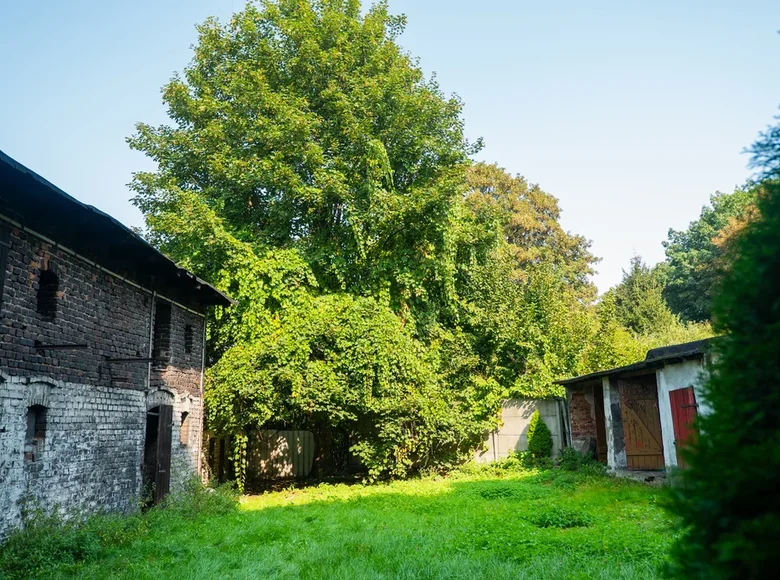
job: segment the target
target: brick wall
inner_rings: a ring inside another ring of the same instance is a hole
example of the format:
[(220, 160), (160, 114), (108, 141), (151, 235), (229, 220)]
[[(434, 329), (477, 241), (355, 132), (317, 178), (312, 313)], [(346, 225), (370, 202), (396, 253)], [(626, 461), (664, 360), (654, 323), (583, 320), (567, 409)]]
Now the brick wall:
[(597, 437), (593, 393), (593, 386), (569, 386), (567, 388), (572, 447), (583, 453), (595, 453)]
[[(147, 409), (164, 402), (173, 405), (172, 486), (180, 484), (197, 467), (202, 426), (200, 388), (203, 327), (203, 317), (173, 304), (171, 308), (168, 361), (163, 364), (140, 362), (110, 362), (106, 359), (149, 357), (155, 301), (151, 293), (106, 272), (87, 261), (48, 244), (34, 236), (11, 227), (0, 310), (0, 538), (19, 521), (21, 502), (26, 498), (40, 503), (42, 507), (60, 506), (66, 510), (93, 511), (99, 508), (122, 512), (137, 509), (141, 483)], [(24, 460), (28, 407), (34, 404), (46, 406), (46, 437), (37, 461)], [(38, 298), (42, 270), (56, 274), (56, 311), (52, 317)], [(86, 344), (83, 350), (48, 350), (35, 348), (39, 345)], [(189, 435), (181, 444), (181, 417), (187, 412)], [(193, 346), (186, 353), (184, 336), (190, 326)]]

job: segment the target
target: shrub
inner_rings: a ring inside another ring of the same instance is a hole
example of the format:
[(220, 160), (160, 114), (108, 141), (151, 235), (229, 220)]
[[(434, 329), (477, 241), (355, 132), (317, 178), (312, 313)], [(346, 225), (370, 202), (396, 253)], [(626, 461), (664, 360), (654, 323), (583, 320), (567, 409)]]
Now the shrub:
[(180, 489), (172, 491), (155, 510), (162, 511), (167, 514), (175, 514), (186, 517), (194, 517), (204, 515), (222, 515), (234, 512), (238, 509), (240, 495), (232, 481), (218, 486), (204, 486), (197, 476), (192, 476)]
[(606, 466), (598, 461), (590, 455), (583, 454), (571, 447), (567, 447), (560, 450), (558, 455), (557, 462), (558, 467), (565, 471), (580, 471), (590, 475), (600, 475), (606, 473)]
[(102, 514), (85, 517), (77, 513), (66, 516), (56, 508), (48, 512), (36, 506), (25, 510), (21, 527), (10, 535), (0, 547), (0, 578), (30, 578), (60, 566), (67, 566), (96, 558), (107, 548), (126, 545), (146, 534), (150, 529), (150, 523), (172, 517), (192, 517), (206, 515), (221, 515), (238, 510), (238, 494), (232, 485), (224, 485), (214, 488), (205, 487), (196, 476), (181, 488), (168, 495), (163, 502), (145, 515), (138, 513), (132, 515)]
[(712, 365), (703, 395), (713, 413), (699, 419), (701, 433), (695, 449), (688, 456), (689, 468), (681, 474), (681, 483), (670, 510), (681, 516), (683, 531), (674, 548), (675, 561), (670, 572), (680, 578), (773, 578), (780, 567), (780, 486), (780, 389), (777, 385), (780, 374), (780, 184), (766, 184), (766, 195), (759, 198), (761, 217), (758, 222), (748, 225), (735, 246), (736, 257), (714, 302), (717, 329), (728, 334), (716, 340)]
[(549, 459), (552, 453), (553, 444), (552, 435), (549, 429), (542, 419), (538, 411), (535, 411), (529, 424), (527, 433), (528, 451), (534, 459)]
[(97, 556), (104, 547), (111, 545), (119, 545), (130, 541), (142, 533), (144, 528), (140, 516), (93, 516), (85, 520), (75, 515), (67, 518), (56, 509), (47, 512), (38, 507), (25, 511), (21, 528), (10, 535), (0, 548), (0, 577), (19, 578), (33, 577), (38, 571), (88, 560)]
[(561, 506), (550, 506), (541, 508), (540, 513), (533, 515), (529, 518), (532, 523), (538, 527), (543, 528), (558, 528), (563, 529), (577, 527), (589, 527), (592, 523), (592, 518), (587, 514), (581, 511)]
[(559, 468), (566, 471), (577, 471), (586, 461), (586, 457), (571, 447), (565, 447), (559, 451), (557, 462)]

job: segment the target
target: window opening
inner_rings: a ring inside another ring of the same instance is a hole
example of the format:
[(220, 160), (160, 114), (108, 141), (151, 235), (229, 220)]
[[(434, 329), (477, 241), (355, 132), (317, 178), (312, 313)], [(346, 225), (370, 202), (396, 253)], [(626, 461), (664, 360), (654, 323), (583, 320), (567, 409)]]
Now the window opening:
[(155, 307), (155, 313), (153, 337), (153, 357), (157, 359), (162, 359), (169, 362), (171, 356), (170, 344), (171, 342), (171, 304), (166, 302), (158, 301)]
[(40, 270), (37, 298), (37, 311), (45, 321), (54, 321), (56, 316), (59, 285), (59, 280), (57, 274), (51, 270)]
[(46, 408), (41, 405), (34, 405), (27, 408), (27, 424), (24, 455), (25, 460), (32, 462), (38, 461), (42, 456), (45, 441), (46, 431)]
[(187, 324), (185, 327), (184, 336), (184, 344), (185, 352), (188, 354), (192, 353), (193, 347), (193, 329), (192, 325)]
[(189, 441), (190, 423), (190, 418), (188, 412), (182, 412), (181, 416), (180, 437), (180, 441), (181, 445), (188, 445)]

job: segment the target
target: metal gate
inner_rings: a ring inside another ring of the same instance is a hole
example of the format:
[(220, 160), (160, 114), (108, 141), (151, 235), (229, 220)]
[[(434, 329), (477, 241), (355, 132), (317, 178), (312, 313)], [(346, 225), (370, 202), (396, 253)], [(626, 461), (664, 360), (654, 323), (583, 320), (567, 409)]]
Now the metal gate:
[(658, 396), (655, 375), (648, 375), (618, 381), (627, 464), (627, 468), (631, 470), (659, 470), (664, 468), (663, 450)]
[(688, 387), (683, 389), (675, 390), (669, 392), (675, 440), (677, 463), (678, 467), (687, 469), (688, 465), (680, 451), (695, 443), (698, 434), (695, 426), (695, 422), (697, 415), (697, 404), (695, 400), (695, 395), (693, 387)]

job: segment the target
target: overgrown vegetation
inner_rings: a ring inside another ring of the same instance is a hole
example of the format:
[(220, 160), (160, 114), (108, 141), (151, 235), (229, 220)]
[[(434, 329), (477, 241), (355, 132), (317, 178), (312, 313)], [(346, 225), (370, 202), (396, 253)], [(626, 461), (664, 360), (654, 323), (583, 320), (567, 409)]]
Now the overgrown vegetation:
[(780, 129), (776, 126), (766, 133), (753, 148), (754, 162), (764, 173), (763, 193), (758, 198), (758, 217), (745, 227), (733, 244), (734, 260), (716, 294), (713, 313), (718, 329), (726, 334), (714, 343), (713, 365), (703, 393), (713, 412), (699, 420), (701, 432), (697, 445), (687, 459), (691, 467), (682, 474), (682, 485), (672, 506), (673, 512), (681, 514), (684, 533), (675, 546), (676, 561), (671, 570), (678, 578), (766, 578), (775, 576), (780, 562), (777, 541), (780, 536), (780, 495), (777, 484), (780, 473), (780, 390), (776, 386), (780, 371), (780, 189), (777, 161), (780, 157)]
[(170, 525), (185, 525), (183, 521), (227, 515), (238, 510), (238, 496), (234, 488), (228, 485), (212, 488), (205, 487), (196, 479), (192, 479), (181, 488), (168, 495), (163, 504), (144, 514), (138, 513), (130, 515), (98, 515), (85, 518), (78, 513), (64, 513), (57, 509), (46, 511), (39, 506), (32, 506), (24, 511), (22, 527), (7, 538), (0, 547), (0, 578), (18, 578), (49, 577), (56, 570), (76, 569), (85, 562), (101, 558), (113, 550), (125, 548), (135, 542)]
[(427, 477), (376, 485), (328, 485), (286, 490), (245, 498), (240, 511), (230, 511), (217, 517), (203, 512), (190, 517), (159, 509), (139, 518), (147, 527), (126, 542), (104, 546), (88, 559), (30, 570), (26, 578), (182, 578), (217, 578), (230, 577), (275, 579), (340, 578), (512, 578), (657, 578), (672, 539), (673, 518), (657, 505), (657, 490), (638, 484), (592, 474), (545, 470), (503, 469), (470, 465), (467, 472), (457, 472), (449, 477)]
[(205, 380), (208, 425), (231, 438), (241, 486), (248, 430), (272, 426), (312, 429), (317, 435), (316, 472), (325, 473), (339, 466), (332, 441), (348, 439), (372, 478), (401, 477), (422, 469), (448, 468), (498, 424), (501, 400), (511, 397), (547, 397), (564, 393), (554, 380), (641, 359), (649, 346), (697, 338), (708, 329), (687, 327), (677, 320), (661, 328), (653, 310), (646, 325), (635, 326), (620, 299), (594, 307), (595, 289), (588, 277), (597, 261), (584, 238), (562, 230), (557, 199), (541, 188), (494, 165), (472, 162), (482, 142), (469, 143), (464, 137), (461, 101), (445, 93), (396, 42), (404, 30), (405, 17), (390, 14), (384, 1), (363, 9), (359, 0), (262, 0), (233, 15), (225, 25), (209, 18), (200, 28), (192, 62), (163, 89), (172, 125), (155, 127), (140, 123), (129, 145), (151, 157), (159, 169), (134, 175), (135, 202), (145, 215), (149, 240), (186, 267), (228, 292), (239, 304), (228, 310), (217, 309), (209, 326), (209, 362), (215, 365)]

